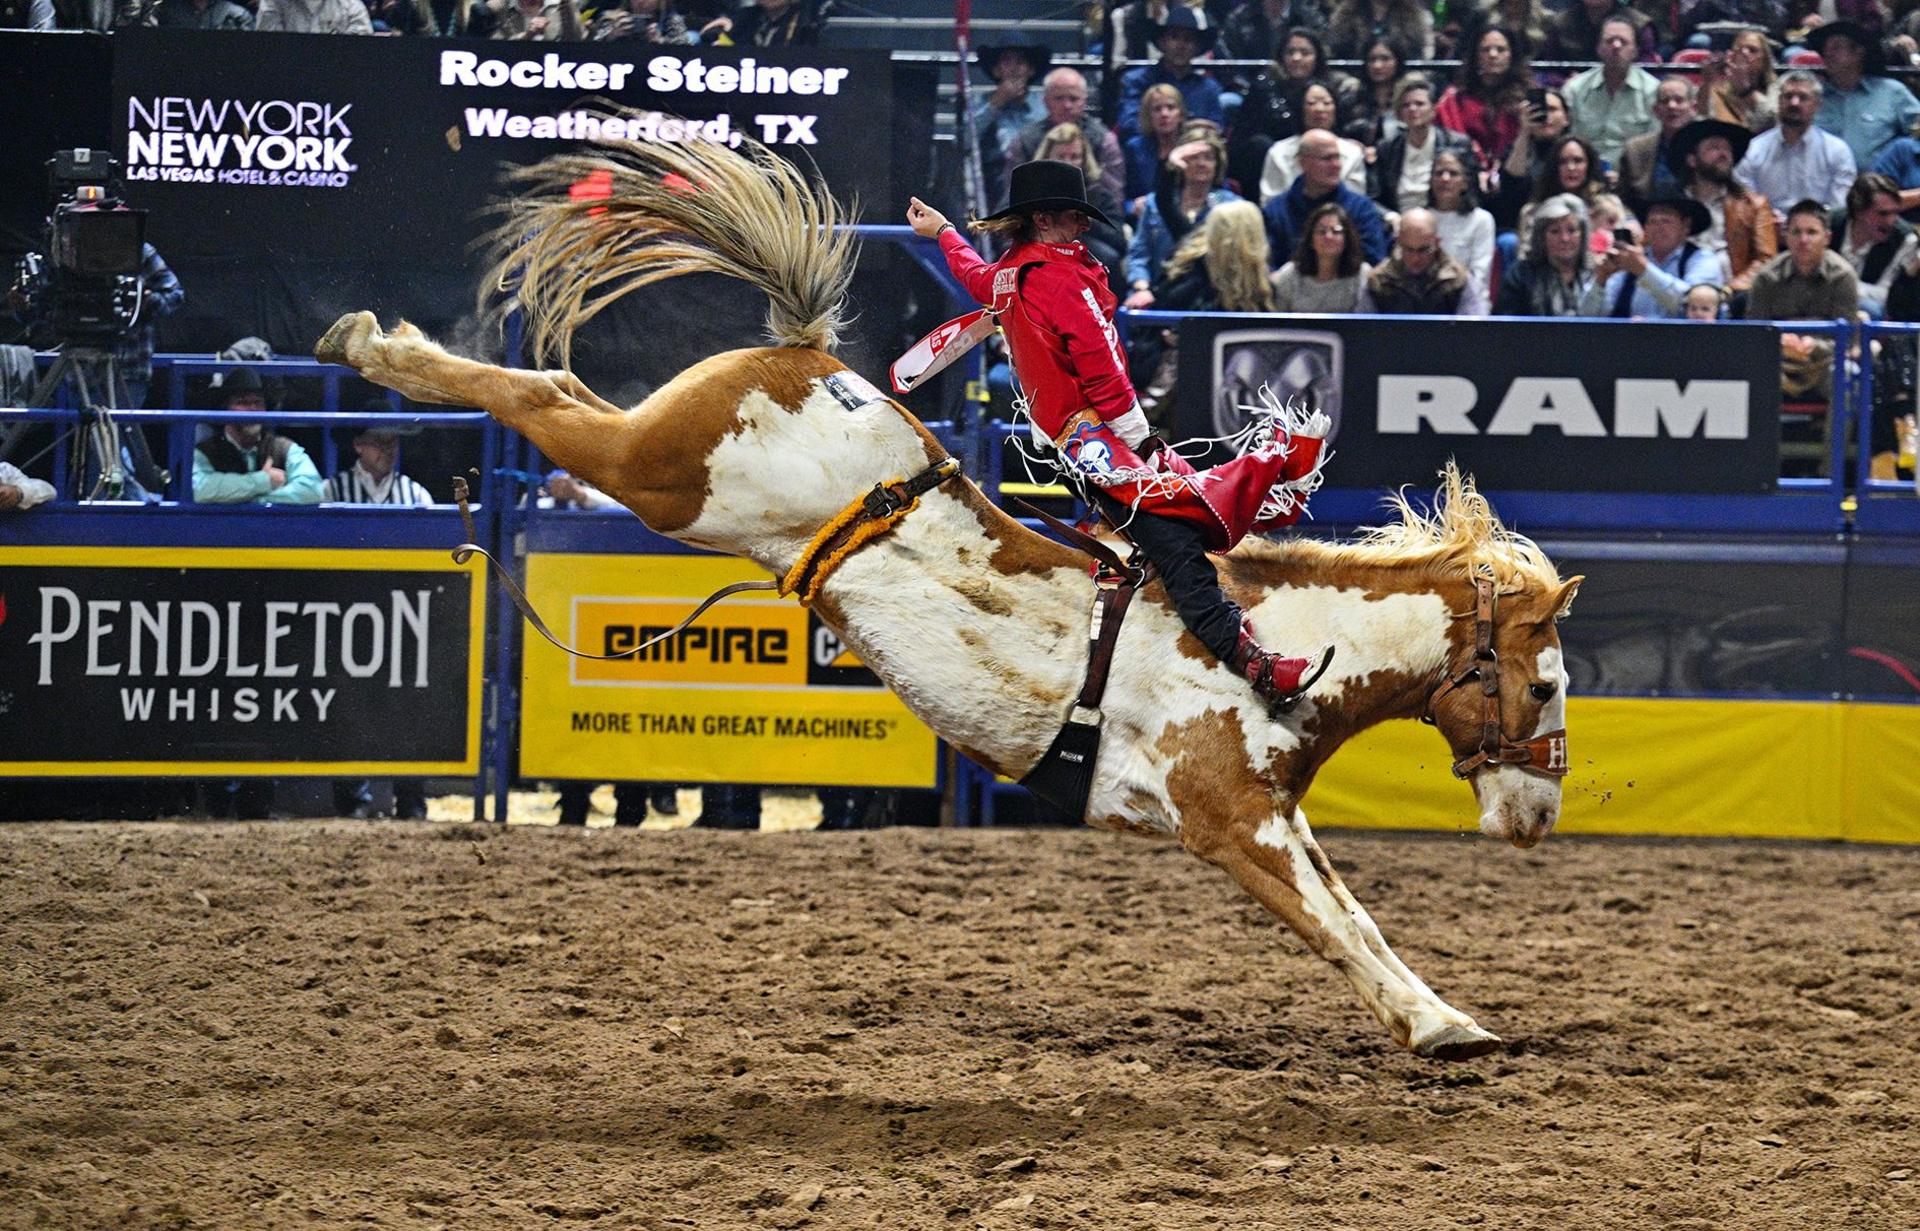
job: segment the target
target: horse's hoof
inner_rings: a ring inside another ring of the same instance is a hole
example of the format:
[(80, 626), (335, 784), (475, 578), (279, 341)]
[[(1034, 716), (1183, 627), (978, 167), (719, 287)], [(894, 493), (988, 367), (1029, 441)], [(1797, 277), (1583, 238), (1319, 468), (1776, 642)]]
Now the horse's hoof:
[(370, 311), (361, 311), (344, 315), (332, 326), (315, 347), (314, 356), (319, 361), (358, 368), (364, 362), (366, 343), (379, 333), (378, 321)]
[(1458, 1061), (1470, 1059), (1498, 1050), (1504, 1046), (1502, 1038), (1474, 1026), (1450, 1025), (1415, 1044), (1413, 1049), (1416, 1054), (1426, 1058), (1448, 1061)]

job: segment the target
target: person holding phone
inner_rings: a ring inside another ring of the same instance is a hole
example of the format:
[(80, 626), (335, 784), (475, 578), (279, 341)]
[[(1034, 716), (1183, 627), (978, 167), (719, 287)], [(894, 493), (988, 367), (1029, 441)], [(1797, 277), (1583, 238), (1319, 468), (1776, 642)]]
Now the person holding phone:
[(1706, 206), (1678, 192), (1660, 192), (1649, 199), (1643, 224), (1644, 245), (1631, 243), (1631, 234), (1616, 232), (1614, 242), (1595, 267), (1595, 282), (1583, 295), (1580, 314), (1595, 317), (1680, 319), (1684, 314), (1686, 298), (1691, 286), (1721, 281), (1721, 264), (1711, 251), (1694, 241), (1712, 225)]
[[(1528, 203), (1543, 166), (1547, 163), (1546, 151), (1570, 130), (1564, 99), (1557, 90), (1549, 88), (1530, 91), (1520, 101), (1522, 123), (1512, 149), (1483, 184), (1484, 203), (1500, 230), (1507, 233), (1502, 243), (1512, 241), (1521, 208)], [(1502, 260), (1511, 260), (1518, 245), (1503, 246)]]

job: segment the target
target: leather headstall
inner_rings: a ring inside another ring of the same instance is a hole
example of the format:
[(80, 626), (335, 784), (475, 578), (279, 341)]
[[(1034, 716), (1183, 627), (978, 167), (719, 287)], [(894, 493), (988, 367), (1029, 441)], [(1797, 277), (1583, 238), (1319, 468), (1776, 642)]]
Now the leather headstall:
[(1476, 600), (1474, 645), (1467, 665), (1438, 684), (1428, 697), (1421, 721), (1435, 726), (1435, 710), (1442, 697), (1476, 679), (1482, 696), (1482, 722), (1480, 743), (1474, 753), (1456, 760), (1451, 769), (1457, 778), (1465, 779), (1484, 765), (1510, 765), (1549, 776), (1562, 777), (1569, 773), (1566, 732), (1564, 727), (1518, 743), (1507, 740), (1503, 730), (1499, 657), (1493, 645), (1497, 613), (1497, 588), (1492, 578), (1481, 576), (1474, 579)]

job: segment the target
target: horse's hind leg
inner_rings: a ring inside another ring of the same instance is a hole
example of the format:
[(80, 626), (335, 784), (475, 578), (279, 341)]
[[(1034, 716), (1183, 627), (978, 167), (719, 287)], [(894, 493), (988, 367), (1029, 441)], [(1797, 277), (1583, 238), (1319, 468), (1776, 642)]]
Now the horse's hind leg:
[(1356, 902), (1291, 811), (1254, 824), (1250, 819), (1209, 829), (1204, 837), (1183, 826), (1183, 838), (1192, 850), (1227, 870), (1246, 890), (1293, 929), (1320, 956), (1344, 972), (1357, 992), (1397, 1041), (1424, 1057), (1459, 1060), (1497, 1049), (1501, 1040), (1478, 1027), (1470, 1017), (1442, 1001), (1388, 949), (1376, 926)]
[(627, 413), (594, 395), (569, 374), (510, 369), (453, 356), (404, 321), (390, 334), (381, 330), (371, 312), (358, 312), (341, 317), (315, 348), (316, 359), (353, 367), (367, 378), (416, 401), (478, 407), (527, 437), (557, 462), (592, 482), (604, 482), (594, 471), (604, 467), (610, 453), (607, 416)]

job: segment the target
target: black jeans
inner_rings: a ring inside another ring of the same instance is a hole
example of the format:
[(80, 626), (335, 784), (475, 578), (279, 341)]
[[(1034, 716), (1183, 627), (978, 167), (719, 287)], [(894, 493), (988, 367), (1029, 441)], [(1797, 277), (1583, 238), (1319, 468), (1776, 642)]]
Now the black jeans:
[(1153, 564), (1185, 625), (1223, 664), (1230, 663), (1239, 638), (1243, 611), (1226, 596), (1205, 550), (1203, 530), (1187, 522), (1134, 510), (1096, 487), (1091, 493), (1104, 516), (1115, 526), (1123, 526)]

